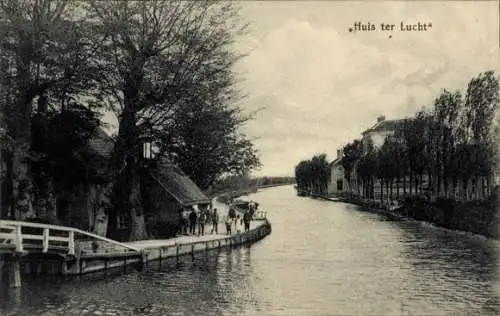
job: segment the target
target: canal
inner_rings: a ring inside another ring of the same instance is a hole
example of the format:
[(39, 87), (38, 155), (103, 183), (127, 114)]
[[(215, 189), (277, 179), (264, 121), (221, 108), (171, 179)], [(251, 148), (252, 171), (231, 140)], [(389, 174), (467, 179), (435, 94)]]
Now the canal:
[(500, 315), (500, 291), (498, 279), (498, 242), (444, 230), (410, 221), (390, 221), (382, 216), (360, 211), (353, 205), (297, 197), (291, 186), (266, 189), (252, 196), (268, 214), (274, 230), (271, 235), (250, 246), (202, 253), (176, 260), (150, 264), (144, 272), (134, 272), (124, 275), (85, 277), (81, 279), (27, 279), (19, 290), (2, 287), (0, 294), (0, 315), (337, 315)]

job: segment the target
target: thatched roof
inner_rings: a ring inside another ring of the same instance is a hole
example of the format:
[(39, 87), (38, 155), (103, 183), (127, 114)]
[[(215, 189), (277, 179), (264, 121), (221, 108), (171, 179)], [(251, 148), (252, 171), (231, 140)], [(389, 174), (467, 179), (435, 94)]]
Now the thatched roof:
[(182, 206), (188, 206), (198, 204), (207, 204), (211, 202), (210, 200), (193, 181), (182, 172), (178, 167), (171, 165), (159, 165), (159, 172), (155, 172), (155, 174), (151, 174), (152, 178), (169, 194), (177, 200)]

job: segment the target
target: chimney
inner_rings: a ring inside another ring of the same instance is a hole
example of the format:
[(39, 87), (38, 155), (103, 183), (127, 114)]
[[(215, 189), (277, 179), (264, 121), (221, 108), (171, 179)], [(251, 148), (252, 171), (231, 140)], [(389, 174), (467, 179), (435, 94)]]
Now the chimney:
[(379, 123), (385, 120), (385, 116), (379, 116), (377, 119), (377, 123)]

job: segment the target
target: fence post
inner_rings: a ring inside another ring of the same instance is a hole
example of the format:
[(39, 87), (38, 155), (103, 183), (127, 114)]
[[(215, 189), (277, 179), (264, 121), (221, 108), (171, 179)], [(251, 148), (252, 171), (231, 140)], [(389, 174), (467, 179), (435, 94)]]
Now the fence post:
[(74, 231), (70, 231), (69, 234), (68, 246), (69, 248), (68, 254), (71, 255), (75, 255), (75, 248), (74, 235)]
[(23, 245), (22, 232), (22, 228), (19, 224), (17, 227), (16, 225), (16, 252), (22, 252), (23, 250)]
[(11, 261), (9, 265), (9, 269), (10, 287), (20, 287), (21, 285), (20, 263), (20, 261), (19, 257), (15, 256), (14, 256), (12, 261)]
[(49, 233), (49, 228), (44, 228), (43, 233), (43, 251), (44, 253), (48, 251), (49, 243), (49, 237), (50, 231)]

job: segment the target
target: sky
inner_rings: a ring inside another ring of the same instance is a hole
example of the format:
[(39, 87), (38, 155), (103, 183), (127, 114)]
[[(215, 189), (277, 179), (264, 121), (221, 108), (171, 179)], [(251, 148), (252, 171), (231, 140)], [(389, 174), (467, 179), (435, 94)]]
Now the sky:
[[(423, 106), (430, 105), (442, 89), (465, 91), (468, 81), (480, 73), (491, 69), (500, 74), (499, 33), (499, 14), (498, 1), (476, 2), (458, 1), (390, 1), (384, 2), (348, 1), (242, 1), (240, 15), (250, 25), (247, 34), (237, 40), (237, 49), (249, 54), (236, 65), (235, 70), (242, 79), (240, 85), (248, 97), (242, 101), (242, 107), (249, 112), (259, 110), (255, 120), (248, 122), (242, 131), (253, 138), (263, 165), (260, 170), (253, 172), (255, 176), (270, 176), (293, 175), (295, 166), (300, 160), (307, 159), (318, 153), (326, 153), (331, 161), (336, 158), (336, 149), (359, 137), (362, 131), (374, 124), (378, 116), (384, 115), (388, 120), (410, 116)], [(403, 32), (399, 31), (401, 21), (406, 24), (420, 23), (433, 23), (427, 31)], [(356, 21), (374, 24), (378, 30), (363, 32), (348, 32)], [(384, 32), (380, 30), (380, 23), (395, 24), (394, 32)]]

